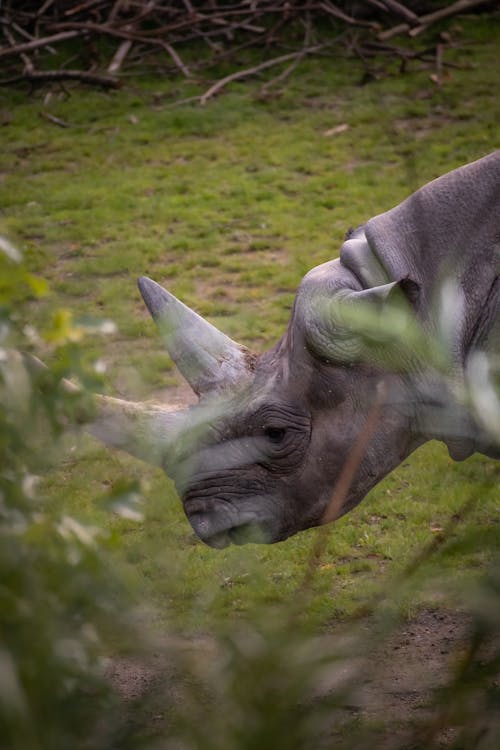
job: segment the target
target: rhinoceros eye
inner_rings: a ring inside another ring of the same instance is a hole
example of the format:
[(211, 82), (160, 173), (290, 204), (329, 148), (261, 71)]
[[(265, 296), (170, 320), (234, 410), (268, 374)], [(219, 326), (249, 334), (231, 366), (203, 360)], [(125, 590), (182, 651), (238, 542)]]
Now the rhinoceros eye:
[(277, 444), (282, 442), (285, 436), (285, 432), (286, 432), (285, 428), (268, 426), (264, 428), (264, 433), (269, 440), (273, 443)]

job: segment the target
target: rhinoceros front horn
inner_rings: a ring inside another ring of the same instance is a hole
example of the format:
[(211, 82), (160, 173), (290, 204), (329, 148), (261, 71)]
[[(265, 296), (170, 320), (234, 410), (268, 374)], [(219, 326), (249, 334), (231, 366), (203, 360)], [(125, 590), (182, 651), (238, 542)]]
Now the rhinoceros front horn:
[(141, 277), (138, 281), (138, 286), (145, 303), (157, 326), (167, 350), (181, 372), (197, 395), (216, 390), (222, 390), (242, 381), (253, 370), (254, 355), (244, 347), (236, 343), (154, 281), (146, 277)]

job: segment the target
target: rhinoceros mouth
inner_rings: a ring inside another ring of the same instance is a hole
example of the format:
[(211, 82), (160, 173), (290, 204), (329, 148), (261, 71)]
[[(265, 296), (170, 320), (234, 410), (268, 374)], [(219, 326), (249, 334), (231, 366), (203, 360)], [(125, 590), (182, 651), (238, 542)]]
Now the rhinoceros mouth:
[(249, 520), (222, 518), (215, 512), (209, 513), (195, 513), (188, 516), (192, 528), (201, 541), (211, 547), (218, 549), (223, 549), (231, 544), (242, 545), (249, 543), (256, 543), (267, 544), (273, 541), (270, 527), (268, 523), (254, 519)]
[(269, 543), (271, 539), (269, 526), (262, 522), (253, 521), (234, 526), (228, 532), (231, 542), (236, 545), (243, 545), (251, 542), (256, 543)]
[(241, 476), (237, 485), (223, 476), (211, 474), (199, 477), (181, 496), (185, 513), (196, 535), (207, 545), (219, 549), (225, 548), (231, 544), (242, 545), (249, 543), (269, 544), (276, 541), (279, 524), (279, 519), (276, 514), (275, 501), (261, 482)]
[(214, 548), (221, 549), (233, 544), (240, 545), (251, 543), (262, 543), (267, 544), (273, 541), (272, 522), (254, 510), (236, 508), (232, 503), (221, 501), (208, 505), (205, 501), (198, 499), (192, 499), (184, 502), (185, 512), (194, 531), (201, 541)]

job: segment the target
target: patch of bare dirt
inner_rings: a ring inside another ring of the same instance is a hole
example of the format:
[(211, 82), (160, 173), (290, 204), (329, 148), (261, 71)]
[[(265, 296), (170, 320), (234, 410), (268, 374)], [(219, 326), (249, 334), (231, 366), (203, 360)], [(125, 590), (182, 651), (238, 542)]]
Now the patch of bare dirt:
[[(361, 716), (373, 721), (394, 722), (398, 734), (403, 727), (425, 716), (434, 690), (444, 685), (450, 676), (466, 632), (468, 623), (467, 615), (459, 612), (423, 610), (392, 638), (375, 652), (375, 656), (358, 671), (358, 663), (354, 673), (362, 675), (359, 686), (354, 692), (351, 703), (334, 720), (337, 726), (353, 716)], [(183, 691), (189, 679), (189, 665), (194, 666), (197, 673), (202, 673), (217, 656), (217, 644), (207, 637), (196, 639), (173, 639), (146, 660), (127, 657), (113, 659), (108, 666), (108, 677), (119, 694), (131, 705), (144, 698), (148, 700), (143, 705), (153, 724), (162, 725), (167, 718), (161, 707), (182, 700)], [(319, 687), (318, 694), (324, 694), (334, 688), (334, 682)], [(179, 667), (182, 663), (188, 667), (184, 675), (179, 673)]]
[(468, 621), (463, 613), (444, 611), (433, 611), (423, 610), (385, 645), (377, 656), (373, 676), (369, 674), (359, 691), (359, 706), (366, 714), (376, 716), (382, 712), (390, 712), (402, 718), (425, 711), (433, 691), (444, 685), (450, 676), (457, 653), (465, 637)]

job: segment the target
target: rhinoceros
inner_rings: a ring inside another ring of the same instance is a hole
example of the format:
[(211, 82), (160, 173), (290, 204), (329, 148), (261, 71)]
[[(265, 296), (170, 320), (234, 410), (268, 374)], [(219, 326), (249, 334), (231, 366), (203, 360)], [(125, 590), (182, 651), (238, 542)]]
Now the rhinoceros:
[[(171, 356), (199, 399), (195, 405), (177, 410), (165, 404), (129, 402), (105, 397), (98, 398), (98, 413), (90, 429), (100, 440), (161, 467), (174, 480), (192, 529), (203, 542), (215, 548), (254, 541), (273, 543), (344, 514), (358, 504), (374, 486), (420, 445), (432, 438), (444, 441), (453, 460), (463, 460), (475, 452), (500, 459), (499, 443), (459, 398), (469, 362), (500, 350), (500, 150), (426, 184), (400, 204), (349, 232), (337, 258), (312, 269), (300, 283), (285, 333), (274, 347), (260, 355), (233, 341), (152, 280), (142, 277), (138, 287)], [(334, 513), (328, 513), (340, 477), (344, 484)], [(441, 367), (434, 353), (446, 348), (446, 367)], [(416, 325), (421, 344), (409, 346)]]

